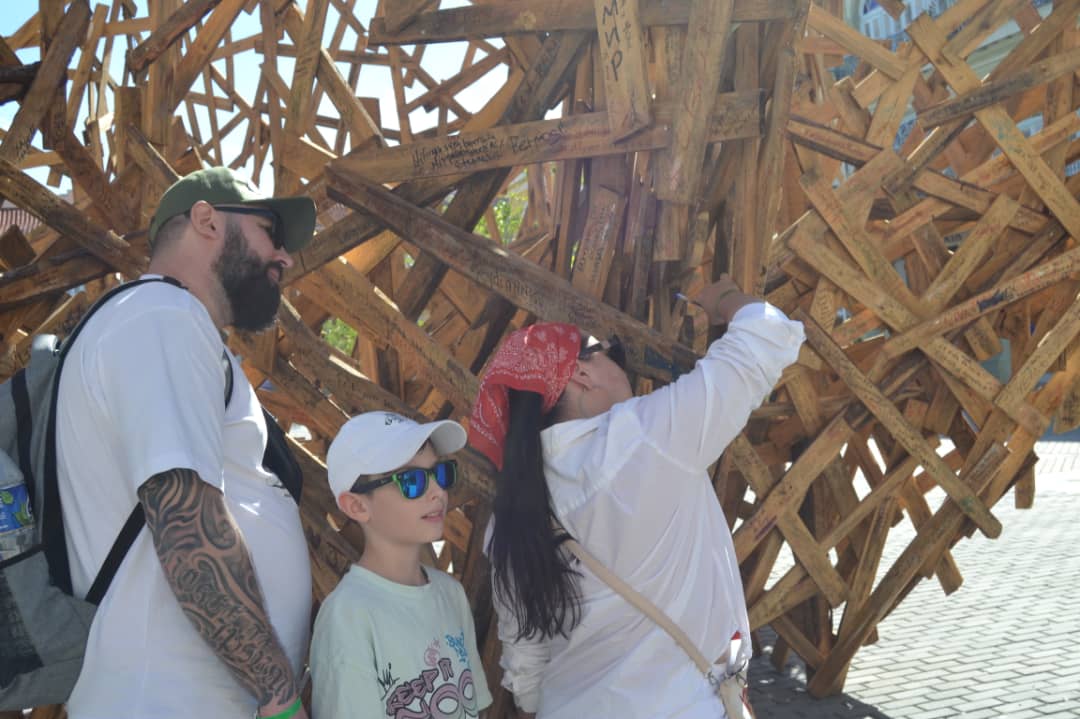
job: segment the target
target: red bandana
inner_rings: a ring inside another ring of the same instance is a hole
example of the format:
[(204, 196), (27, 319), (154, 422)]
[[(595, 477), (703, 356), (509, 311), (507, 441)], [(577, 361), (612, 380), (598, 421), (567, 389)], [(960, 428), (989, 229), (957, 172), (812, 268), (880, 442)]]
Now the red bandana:
[(503, 462), (503, 446), (509, 425), (509, 388), (534, 392), (543, 396), (542, 410), (546, 413), (553, 408), (567, 385), (575, 369), (580, 348), (581, 336), (577, 327), (569, 324), (547, 322), (534, 324), (510, 334), (495, 353), (482, 378), (477, 398), (473, 407), (468, 430), (469, 444), (484, 454), (501, 470)]

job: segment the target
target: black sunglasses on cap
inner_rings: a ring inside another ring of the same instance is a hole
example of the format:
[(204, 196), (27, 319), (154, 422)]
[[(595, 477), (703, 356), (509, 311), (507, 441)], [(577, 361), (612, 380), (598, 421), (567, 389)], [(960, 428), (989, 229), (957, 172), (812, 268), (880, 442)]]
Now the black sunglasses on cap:
[(613, 336), (609, 339), (600, 341), (582, 348), (578, 356), (578, 360), (587, 360), (597, 353), (602, 352), (617, 365), (621, 368), (625, 370), (625, 351), (617, 336)]
[[(269, 235), (273, 246), (276, 251), (284, 248), (284, 241), (281, 235), (282, 223), (279, 215), (274, 211), (266, 207), (243, 205), (236, 205), (220, 204), (211, 206), (218, 210), (226, 213), (250, 215), (264, 218), (270, 222), (270, 227), (265, 228)], [(190, 210), (182, 213), (190, 219)]]
[(407, 499), (416, 499), (422, 497), (426, 492), (430, 478), (434, 478), (435, 482), (444, 490), (449, 490), (457, 480), (457, 464), (455, 460), (445, 460), (437, 463), (431, 468), (408, 468), (391, 473), (381, 477), (358, 479), (351, 488), (350, 492), (360, 494), (369, 492), (387, 484), (396, 483), (403, 496)]

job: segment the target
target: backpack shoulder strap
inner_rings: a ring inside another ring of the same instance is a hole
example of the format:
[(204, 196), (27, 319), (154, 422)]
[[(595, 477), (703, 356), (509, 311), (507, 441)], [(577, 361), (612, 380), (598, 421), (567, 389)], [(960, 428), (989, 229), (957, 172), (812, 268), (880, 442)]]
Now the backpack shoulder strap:
[(142, 504), (138, 502), (123, 526), (118, 536), (110, 550), (86, 596), (86, 601), (96, 606), (100, 603), (127, 553), (145, 524), (145, 516)]
[[(91, 306), (59, 348), (57, 367), (52, 382), (47, 421), (44, 468), (44, 494), (42, 525), (42, 540), (52, 581), (60, 589), (69, 595), (73, 593), (58, 484), (56, 449), (56, 420), (60, 378), (65, 358), (73, 343), (92, 316), (113, 297), (136, 286), (150, 282), (166, 282), (183, 288), (183, 284), (171, 277), (141, 278), (115, 287), (103, 295)], [(98, 588), (100, 594), (94, 604), (100, 601), (123, 559), (145, 522), (141, 504), (137, 504), (113, 545), (91, 588), (91, 592)]]

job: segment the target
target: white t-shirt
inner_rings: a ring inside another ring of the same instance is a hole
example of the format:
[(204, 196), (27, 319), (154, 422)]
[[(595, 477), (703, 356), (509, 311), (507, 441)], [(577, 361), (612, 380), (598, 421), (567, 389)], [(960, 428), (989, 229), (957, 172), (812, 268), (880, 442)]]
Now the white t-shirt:
[[(541, 433), (546, 477), (554, 512), (568, 532), (602, 563), (670, 616), (711, 660), (723, 656), (737, 631), (743, 639), (736, 661), (750, 656), (749, 627), (738, 566), (730, 531), (706, 471), (740, 430), (796, 356), (804, 337), (802, 325), (762, 302), (739, 309), (723, 338), (713, 343), (693, 371), (653, 393), (622, 402), (600, 416), (555, 424)], [(580, 564), (573, 567), (581, 572), (582, 620), (566, 637), (518, 641), (513, 611), (496, 599), (504, 683), (524, 710), (536, 712), (538, 719), (579, 719), (583, 717), (619, 717), (625, 719), (716, 719), (724, 716), (724, 708), (701, 673), (671, 637)]]
[[(175, 468), (188, 468), (225, 494), (227, 505), (247, 544), (272, 624), (296, 671), (301, 667), (307, 640), (311, 598), (309, 557), (297, 506), (277, 478), (260, 466), (268, 435), (257, 397), (235, 357), (229, 353), (203, 304), (188, 291), (163, 282), (152, 282), (116, 296), (92, 317), (68, 354), (61, 377), (57, 424), (58, 473), (74, 592), (85, 595), (137, 500), (137, 488), (155, 474)], [(67, 706), (71, 719), (210, 717), (250, 717), (257, 702), (234, 678), (188, 621), (165, 579), (148, 530), (143, 529), (121, 565), (93, 620), (82, 671)], [(233, 366), (234, 388), (226, 410), (223, 352)]]
[(422, 586), (401, 585), (354, 564), (322, 604), (315, 625), (311, 651), (313, 717), (320, 719), (358, 719), (367, 717), (472, 719), (492, 702), (477, 649), (473, 617), (463, 589), (454, 578), (436, 569), (425, 568), (429, 582)]

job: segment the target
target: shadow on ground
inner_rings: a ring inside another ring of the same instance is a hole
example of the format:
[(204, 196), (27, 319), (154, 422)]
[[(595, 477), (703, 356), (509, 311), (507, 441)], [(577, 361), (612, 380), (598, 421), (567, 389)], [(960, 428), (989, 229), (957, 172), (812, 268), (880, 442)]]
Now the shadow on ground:
[(895, 719), (876, 708), (843, 693), (822, 699), (815, 699), (807, 692), (805, 664), (793, 653), (781, 671), (772, 665), (772, 651), (776, 641), (776, 634), (766, 626), (758, 634), (762, 647), (762, 653), (754, 658), (749, 668), (749, 677), (751, 701), (757, 719)]

